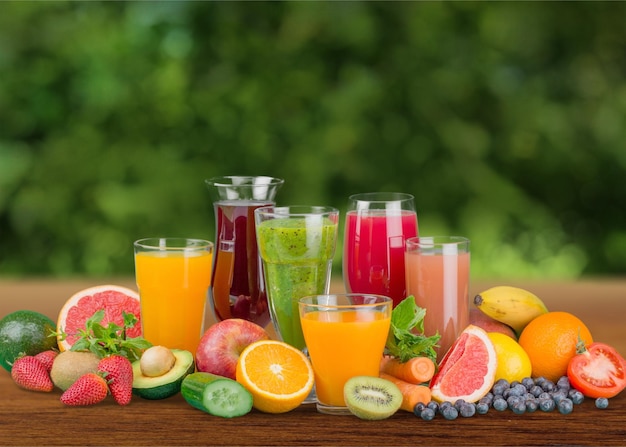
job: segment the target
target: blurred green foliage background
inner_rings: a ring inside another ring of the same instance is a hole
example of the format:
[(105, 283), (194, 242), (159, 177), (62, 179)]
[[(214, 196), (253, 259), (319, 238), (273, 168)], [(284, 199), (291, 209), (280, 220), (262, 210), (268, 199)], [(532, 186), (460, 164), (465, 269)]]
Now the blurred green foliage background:
[[(569, 278), (587, 275), (622, 275), (626, 270), (626, 2), (0, 2), (0, 276), (104, 276), (133, 274), (132, 241), (142, 237), (171, 235), (214, 239), (214, 216), (204, 179), (215, 175), (260, 174), (285, 178), (276, 200), (281, 204), (326, 204), (345, 210), (348, 195), (356, 192), (399, 191), (414, 193), (421, 234), (459, 234), (472, 240), (472, 277), (477, 278)], [(340, 266), (341, 242), (335, 264)]]

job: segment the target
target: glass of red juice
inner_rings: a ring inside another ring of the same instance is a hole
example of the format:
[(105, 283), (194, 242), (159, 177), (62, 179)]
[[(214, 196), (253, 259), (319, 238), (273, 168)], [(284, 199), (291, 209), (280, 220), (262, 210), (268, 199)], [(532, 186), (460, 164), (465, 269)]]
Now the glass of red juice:
[(343, 277), (347, 293), (363, 293), (383, 295), (392, 298), (394, 306), (406, 298), (405, 267), (404, 260), (405, 240), (418, 235), (418, 224), (413, 195), (399, 192), (373, 192), (350, 195), (346, 217), (343, 253)]
[(270, 318), (263, 273), (257, 246), (254, 210), (260, 207), (275, 204), (275, 195), (284, 182), (283, 179), (265, 176), (220, 176), (205, 180), (211, 194), (215, 216), (216, 228), (214, 258), (212, 268), (211, 285), (209, 289), (209, 301), (214, 315), (217, 321), (233, 318), (246, 319), (264, 327), (270, 322)]
[(438, 332), (440, 336), (439, 347), (435, 349), (440, 360), (469, 323), (470, 240), (459, 236), (421, 236), (407, 240), (405, 253), (407, 293), (413, 295), (418, 306), (426, 309), (424, 320), (424, 334), (428, 336), (434, 335)]

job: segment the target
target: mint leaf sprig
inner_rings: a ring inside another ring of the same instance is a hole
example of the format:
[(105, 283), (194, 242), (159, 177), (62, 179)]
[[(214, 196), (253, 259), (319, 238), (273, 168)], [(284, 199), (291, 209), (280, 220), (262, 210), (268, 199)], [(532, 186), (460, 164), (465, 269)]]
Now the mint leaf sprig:
[(439, 333), (429, 336), (424, 335), (424, 330), (423, 321), (426, 314), (426, 309), (417, 306), (414, 296), (411, 295), (406, 298), (395, 307), (392, 312), (390, 329), (386, 343), (386, 350), (388, 354), (398, 358), (401, 362), (405, 362), (411, 358), (421, 356), (428, 357), (436, 363), (437, 355), (434, 349), (436, 347), (440, 337)]
[[(105, 315), (104, 309), (95, 312), (93, 316), (86, 320), (85, 327), (77, 331), (78, 339), (69, 350), (76, 351), (90, 351), (102, 358), (115, 354), (118, 354), (128, 358), (131, 362), (139, 359), (143, 351), (153, 345), (142, 337), (127, 337), (127, 330), (133, 327), (137, 324), (138, 320), (134, 314), (123, 312), (123, 316), (124, 322), (122, 326), (110, 321), (107, 326), (103, 326), (101, 323)], [(68, 336), (63, 332), (61, 332), (62, 337)]]

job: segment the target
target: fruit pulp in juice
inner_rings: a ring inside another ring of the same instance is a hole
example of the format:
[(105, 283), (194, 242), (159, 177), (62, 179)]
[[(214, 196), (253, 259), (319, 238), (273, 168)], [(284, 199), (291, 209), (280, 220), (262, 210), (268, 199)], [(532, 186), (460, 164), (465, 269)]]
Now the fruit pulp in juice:
[(390, 325), (390, 317), (383, 312), (369, 310), (365, 312), (349, 310), (345, 311), (320, 312), (316, 311), (304, 314), (301, 320), (302, 327), (306, 340), (314, 371), (316, 392), (319, 402), (325, 405), (342, 407), (346, 405), (343, 396), (343, 387), (349, 378), (360, 375), (378, 376), (380, 364)]
[(247, 201), (219, 201), (214, 204), (215, 211), (217, 218), (215, 259), (212, 273), (211, 302), (217, 321), (232, 318), (242, 318), (256, 323), (264, 327), (269, 323), (270, 318), (261, 264), (258, 254), (254, 216), (254, 209), (271, 204), (271, 202)]
[(348, 211), (346, 218), (346, 225), (344, 246), (343, 271), (347, 292), (380, 294), (392, 298), (394, 306), (406, 298), (405, 270), (404, 261), (405, 239), (416, 236), (418, 232), (417, 217), (415, 211), (403, 210), (395, 212), (380, 210), (371, 211)]
[(283, 341), (299, 349), (305, 349), (305, 344), (299, 316), (298, 300), (304, 296), (328, 293), (331, 270), (336, 241), (337, 223), (327, 219), (320, 225), (307, 225), (305, 219), (273, 219), (261, 223), (258, 228), (259, 248), (263, 262), (268, 297), (273, 323), (277, 333)]
[(143, 337), (154, 345), (160, 345), (170, 348), (183, 349), (195, 353), (204, 328), (205, 308), (211, 273), (212, 253), (207, 252), (188, 254), (177, 252), (140, 252), (135, 255), (136, 277), (140, 295), (142, 328)]
[(440, 334), (439, 348), (435, 348), (439, 358), (443, 356), (459, 335), (469, 323), (469, 276), (470, 252), (451, 254), (422, 254), (418, 252), (406, 252), (406, 261), (407, 293), (414, 296), (418, 306), (426, 309), (424, 320), (424, 335)]

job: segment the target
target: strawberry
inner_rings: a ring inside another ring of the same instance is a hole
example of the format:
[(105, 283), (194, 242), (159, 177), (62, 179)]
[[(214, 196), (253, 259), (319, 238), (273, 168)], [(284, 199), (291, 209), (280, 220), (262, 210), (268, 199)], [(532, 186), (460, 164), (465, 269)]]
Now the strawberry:
[(130, 403), (132, 395), (133, 373), (132, 365), (128, 358), (118, 354), (114, 354), (100, 360), (98, 367), (98, 371), (105, 373), (104, 376), (108, 383), (109, 388), (114, 399), (119, 405), (126, 405)]
[(95, 373), (87, 373), (78, 378), (61, 396), (60, 400), (65, 404), (71, 406), (83, 406), (96, 404), (105, 399), (108, 393), (108, 388), (106, 380), (100, 375)]
[(15, 360), (12, 367), (11, 374), (13, 380), (18, 386), (25, 389), (34, 391), (49, 392), (53, 390), (54, 385), (46, 368), (35, 356), (22, 356)]
[(34, 357), (40, 361), (44, 366), (49, 373), (51, 371), (54, 360), (58, 354), (58, 351), (52, 350), (46, 350), (35, 355)]

